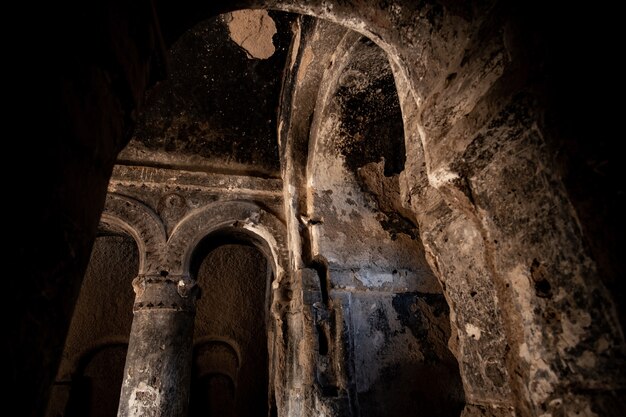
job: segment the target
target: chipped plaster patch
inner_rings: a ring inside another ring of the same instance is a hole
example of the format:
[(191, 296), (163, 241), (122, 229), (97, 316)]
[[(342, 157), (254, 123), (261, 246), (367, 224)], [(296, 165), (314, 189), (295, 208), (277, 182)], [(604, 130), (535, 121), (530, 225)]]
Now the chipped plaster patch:
[(156, 388), (148, 385), (142, 381), (138, 385), (131, 393), (128, 403), (129, 417), (139, 417), (145, 415), (154, 408), (154, 405), (160, 403), (160, 394)]
[(231, 39), (245, 51), (250, 59), (265, 59), (269, 58), (274, 54), (275, 50), (273, 42), (273, 36), (278, 32), (275, 23), (266, 10), (240, 10), (225, 15), (224, 19), (227, 25)]
[(367, 287), (372, 287), (377, 288), (392, 284), (394, 280), (393, 274), (389, 273), (374, 271), (366, 269), (354, 273), (354, 279), (363, 285)]
[(534, 320), (533, 292), (530, 286), (530, 272), (523, 264), (519, 264), (507, 274), (515, 295), (516, 309), (521, 316), (524, 342), (519, 347), (519, 357), (528, 364), (529, 372), (529, 382), (528, 393), (532, 402), (536, 404), (540, 404), (549, 398), (558, 382), (558, 378), (548, 364), (553, 360), (542, 347), (544, 342), (541, 331)]
[(458, 251), (463, 254), (467, 256), (472, 256), (477, 247), (482, 246), (482, 238), (479, 232), (476, 227), (474, 227), (473, 223), (466, 222), (451, 231), (453, 233), (457, 236), (456, 239), (458, 243)]
[(465, 329), (468, 336), (476, 340), (480, 340), (481, 334), (482, 333), (480, 328), (472, 324), (466, 322)]
[(448, 170), (444, 168), (428, 173), (428, 178), (431, 185), (437, 188), (453, 181), (459, 177), (457, 173)]

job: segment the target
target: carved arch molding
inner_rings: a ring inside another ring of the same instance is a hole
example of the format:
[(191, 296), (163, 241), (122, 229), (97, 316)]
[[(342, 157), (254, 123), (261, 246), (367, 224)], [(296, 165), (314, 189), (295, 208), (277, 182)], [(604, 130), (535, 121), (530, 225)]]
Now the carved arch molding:
[(256, 237), (251, 243), (256, 244), (260, 241), (263, 247), (258, 248), (270, 257), (274, 267), (276, 277), (280, 279), (288, 265), (288, 257), (285, 225), (273, 214), (253, 202), (247, 201), (225, 201), (215, 202), (190, 211), (181, 219), (168, 236), (163, 221), (156, 212), (140, 201), (117, 193), (108, 193), (105, 206), (100, 222), (100, 230), (126, 234), (135, 239), (139, 253), (139, 276), (160, 275), (189, 276), (191, 258), (198, 244), (211, 233), (226, 229), (238, 229)]

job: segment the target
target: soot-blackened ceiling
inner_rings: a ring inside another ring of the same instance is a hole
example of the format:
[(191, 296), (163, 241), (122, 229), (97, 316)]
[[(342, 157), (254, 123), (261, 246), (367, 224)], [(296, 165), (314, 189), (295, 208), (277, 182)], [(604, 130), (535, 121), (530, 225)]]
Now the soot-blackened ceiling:
[(283, 72), (288, 51), (293, 34), (292, 26), (295, 16), (287, 13), (258, 10), (246, 10), (218, 16), (202, 22), (184, 34), (170, 49), (169, 76), (149, 92), (144, 110), (139, 119), (134, 138), (120, 155), (119, 162), (123, 164), (153, 165), (193, 170), (227, 172), (278, 177), (280, 168), (276, 132), (276, 122)]
[(337, 103), (341, 109), (341, 130), (343, 139), (336, 144), (337, 150), (344, 156), (347, 167), (353, 172), (369, 163), (384, 160), (384, 173), (388, 176), (400, 173), (404, 170), (405, 157), (404, 134), (402, 116), (393, 74), (384, 51), (367, 38), (361, 38), (355, 45), (348, 63), (343, 71), (339, 81), (336, 97)]

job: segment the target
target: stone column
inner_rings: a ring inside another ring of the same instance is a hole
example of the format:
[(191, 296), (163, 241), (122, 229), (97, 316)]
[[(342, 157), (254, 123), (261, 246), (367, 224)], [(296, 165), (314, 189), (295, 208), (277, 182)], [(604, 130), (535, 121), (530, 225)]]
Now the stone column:
[(195, 303), (197, 296), (197, 288), (194, 281), (187, 277), (139, 276), (132, 283), (137, 297), (133, 308), (134, 316), (131, 331), (118, 412), (118, 417), (186, 417), (190, 387), (193, 327), (195, 314)]

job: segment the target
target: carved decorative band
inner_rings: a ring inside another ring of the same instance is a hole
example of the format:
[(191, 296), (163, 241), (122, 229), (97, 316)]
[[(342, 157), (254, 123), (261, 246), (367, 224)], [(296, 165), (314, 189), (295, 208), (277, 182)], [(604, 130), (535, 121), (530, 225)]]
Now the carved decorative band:
[(133, 285), (136, 295), (133, 311), (160, 310), (167, 310), (193, 312), (195, 308), (196, 301), (198, 297), (199, 289), (194, 281), (188, 277), (156, 276), (139, 276), (133, 280)]

